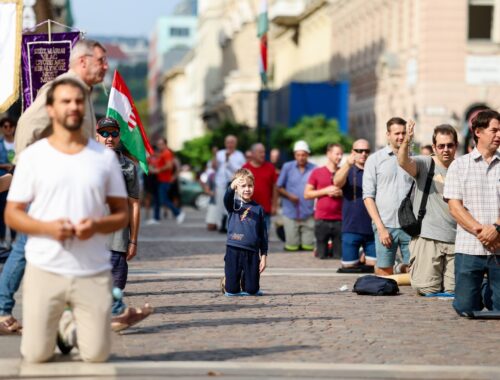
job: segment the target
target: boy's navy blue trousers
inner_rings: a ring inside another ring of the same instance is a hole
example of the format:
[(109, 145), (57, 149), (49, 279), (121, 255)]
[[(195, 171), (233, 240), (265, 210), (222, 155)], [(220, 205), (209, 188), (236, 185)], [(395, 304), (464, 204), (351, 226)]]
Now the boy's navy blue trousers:
[(230, 246), (226, 246), (225, 265), (225, 290), (229, 293), (237, 293), (244, 291), (250, 294), (256, 294), (259, 290), (259, 282), (260, 276), (259, 272), (260, 258), (258, 253), (244, 249)]

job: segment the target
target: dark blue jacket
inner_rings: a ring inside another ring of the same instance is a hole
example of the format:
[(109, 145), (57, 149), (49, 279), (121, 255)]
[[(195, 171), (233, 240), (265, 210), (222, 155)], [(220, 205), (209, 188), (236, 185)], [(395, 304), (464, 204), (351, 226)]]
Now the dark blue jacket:
[(268, 249), (268, 240), (267, 229), (265, 221), (265, 214), (263, 208), (255, 202), (251, 201), (247, 203), (239, 199), (235, 199), (235, 191), (228, 187), (224, 197), (224, 205), (229, 214), (228, 219), (228, 230), (227, 245), (245, 249), (264, 255), (267, 255)]

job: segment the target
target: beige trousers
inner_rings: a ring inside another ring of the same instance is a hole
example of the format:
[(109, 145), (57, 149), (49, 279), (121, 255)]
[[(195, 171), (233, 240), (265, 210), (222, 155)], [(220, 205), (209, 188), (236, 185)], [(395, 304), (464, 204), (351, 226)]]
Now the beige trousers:
[(454, 262), (455, 256), (453, 243), (445, 243), (430, 239), (419, 237), (413, 237), (409, 245), (410, 255), (410, 264), (411, 286), (421, 294), (426, 294), (444, 292), (454, 293), (455, 284), (454, 273)]
[(314, 234), (314, 219), (312, 216), (304, 220), (300, 220), (292, 219), (283, 216), (283, 220), (285, 232), (285, 237), (286, 241), (285, 244), (287, 248), (292, 250), (299, 249), (300, 247), (311, 250), (314, 248), (315, 235)]
[(76, 325), (78, 343), (81, 359), (87, 362), (105, 362), (109, 356), (111, 347), (111, 297), (112, 281), (110, 271), (102, 272), (92, 276), (82, 277), (67, 277), (42, 270), (28, 263), (24, 277), (23, 294), (23, 329), (21, 345), (21, 354), (28, 363), (45, 362), (53, 356), (56, 343), (59, 321), (66, 305), (71, 306)]

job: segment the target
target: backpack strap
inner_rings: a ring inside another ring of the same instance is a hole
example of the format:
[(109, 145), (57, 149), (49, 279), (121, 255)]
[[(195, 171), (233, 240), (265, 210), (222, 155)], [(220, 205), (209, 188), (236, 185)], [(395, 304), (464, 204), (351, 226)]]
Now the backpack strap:
[(435, 164), (433, 159), (431, 156), (431, 164), (430, 169), (428, 173), (424, 190), (420, 207), (418, 214), (418, 221), (421, 223), (426, 213), (426, 205), (428, 197), (430, 190), (430, 188), (434, 174)]

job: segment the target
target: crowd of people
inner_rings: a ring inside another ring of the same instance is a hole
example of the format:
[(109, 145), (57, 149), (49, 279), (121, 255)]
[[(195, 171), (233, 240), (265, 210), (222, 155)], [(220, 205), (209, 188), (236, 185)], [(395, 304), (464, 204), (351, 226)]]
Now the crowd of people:
[[(312, 163), (308, 142), (301, 140), (294, 143), (293, 150), (294, 159), (279, 166), (278, 150), (272, 150), (267, 161), (265, 145), (256, 142), (245, 154), (238, 150), (237, 136), (226, 135), (223, 149), (214, 149), (204, 177), (205, 190), (211, 197), (206, 220), (208, 228), (226, 233), (225, 276), (221, 282), (221, 292), (227, 296), (261, 295), (259, 276), (267, 267), (268, 239), (273, 219), (280, 211), (284, 232), (284, 251), (313, 251), (318, 260), (339, 258), (342, 273), (374, 273), (380, 276), (407, 273), (413, 288), (420, 295), (446, 294), (454, 297), (453, 306), (459, 315), (468, 316), (483, 309), (500, 310), (500, 113), (484, 109), (473, 118), (470, 129), (476, 146), (467, 154), (457, 158), (458, 137), (454, 127), (445, 124), (434, 127), (430, 152), (415, 156), (410, 153), (416, 123), (397, 117), (389, 119), (386, 126), (387, 145), (372, 154), (369, 142), (364, 139), (355, 140), (345, 160), (342, 146), (334, 143), (327, 146), (324, 167)], [(7, 117), (0, 121), (3, 138), (0, 142), (0, 208), (5, 217), (0, 224), (0, 242), (10, 253), (0, 275), (0, 334), (22, 333), (21, 353), (27, 362), (45, 362), (53, 356), (56, 343), (64, 354), (77, 345), (83, 361), (102, 362), (110, 356), (111, 331), (121, 331), (147, 318), (154, 311), (150, 304), (137, 308), (127, 306), (121, 292), (127, 284), (128, 262), (136, 256), (141, 215), (140, 189), (137, 165), (120, 143), (120, 126), (117, 120), (109, 117), (96, 121), (90, 98), (91, 88), (102, 81), (108, 68), (105, 48), (97, 41), (81, 40), (72, 49), (69, 71), (45, 85), (17, 123)], [(144, 176), (145, 208), (153, 208), (153, 216), (147, 215), (148, 224), (159, 223), (168, 208), (179, 224), (186, 217), (181, 207), (178, 183), (180, 164), (164, 138), (156, 140), (155, 153), (149, 157), (149, 173)], [(419, 233), (410, 234), (397, 215), (401, 205), (407, 197), (413, 198), (413, 211), (419, 223)], [(12, 315), (16, 293), (23, 278), (23, 325)]]

